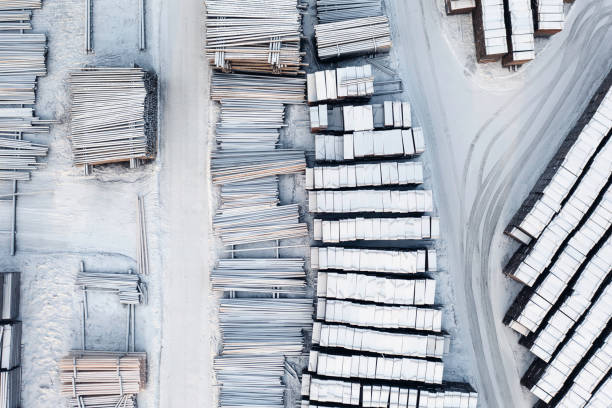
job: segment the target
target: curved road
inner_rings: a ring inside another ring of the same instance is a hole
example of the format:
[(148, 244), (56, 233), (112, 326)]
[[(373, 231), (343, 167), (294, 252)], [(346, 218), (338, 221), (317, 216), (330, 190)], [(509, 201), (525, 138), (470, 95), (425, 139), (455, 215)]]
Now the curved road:
[(456, 289), (455, 310), (460, 342), (471, 345), (471, 360), (477, 363), (465, 373), (474, 380), (481, 397), (481, 406), (517, 408), (529, 406), (533, 400), (519, 385), (524, 363), (512, 353), (518, 337), (500, 323), (509, 299), (508, 282), (500, 270), (510, 245), (501, 233), (508, 221), (519, 206), (550, 158), (586, 105), (592, 93), (612, 65), (612, 3), (604, 0), (576, 3), (569, 12), (564, 31), (552, 37), (534, 61), (526, 65), (510, 79), (496, 80), (471, 71), (469, 61), (460, 61), (451, 48), (454, 40), (445, 38), (441, 26), (445, 19), (458, 18), (442, 15), (440, 4), (422, 0), (408, 2), (391, 0), (386, 3), (394, 31), (394, 55), (399, 64), (407, 95), (427, 137), (429, 158), (433, 168), (433, 178), (448, 251), (448, 262)]

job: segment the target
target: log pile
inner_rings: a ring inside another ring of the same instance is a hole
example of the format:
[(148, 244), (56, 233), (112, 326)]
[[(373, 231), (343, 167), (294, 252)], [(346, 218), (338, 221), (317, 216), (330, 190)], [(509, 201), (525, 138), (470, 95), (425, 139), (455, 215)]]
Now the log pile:
[(392, 45), (389, 22), (387, 16), (379, 16), (354, 19), (338, 22), (321, 24), (315, 25), (315, 32), (318, 57), (322, 59), (340, 58), (350, 56), (388, 52)]
[(144, 387), (146, 383), (147, 367), (147, 358), (146, 353), (129, 353), (74, 351), (59, 361), (60, 379), (60, 393), (67, 398), (70, 407), (94, 406), (100, 408), (131, 407), (135, 406), (135, 397)]
[(206, 0), (207, 20), (206, 55), (211, 65), (221, 70), (292, 75), (300, 73), (302, 53), (300, 51), (301, 23), (301, 15), (298, 10), (296, 0), (250, 0), (237, 3), (223, 0)]
[(157, 125), (157, 83), (154, 76), (140, 68), (86, 68), (70, 73), (71, 109), (70, 131), (74, 165), (89, 165), (128, 161), (135, 159), (151, 159), (155, 157)]

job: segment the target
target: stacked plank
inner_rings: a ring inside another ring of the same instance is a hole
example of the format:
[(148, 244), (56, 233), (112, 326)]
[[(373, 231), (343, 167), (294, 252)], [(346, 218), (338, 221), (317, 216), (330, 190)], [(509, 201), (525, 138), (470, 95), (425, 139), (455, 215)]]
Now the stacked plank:
[(16, 319), (19, 317), (19, 308), (20, 274), (15, 272), (5, 272), (0, 274), (0, 318), (3, 322), (0, 325), (0, 407), (15, 408), (20, 407), (21, 371), (21, 339), (22, 323)]
[(288, 293), (305, 295), (306, 284), (303, 259), (289, 258), (267, 259), (263, 258), (235, 258), (231, 259), (219, 259), (211, 275), (213, 290), (259, 293)]
[(114, 293), (118, 294), (119, 302), (123, 304), (132, 305), (144, 303), (145, 297), (145, 293), (143, 290), (143, 285), (138, 275), (132, 274), (104, 273), (79, 272), (76, 281), (76, 285), (86, 291), (101, 291)]
[(536, 0), (533, 2), (534, 6), (534, 13), (536, 13), (536, 18), (534, 18), (535, 24), (535, 31), (536, 35), (551, 35), (561, 31), (564, 26), (565, 17), (564, 12), (564, 0)]
[(509, 23), (510, 33), (508, 37), (508, 44), (509, 52), (504, 57), (502, 61), (504, 66), (517, 65), (521, 65), (535, 58), (535, 47), (533, 18), (530, 0), (507, 0), (507, 13), (509, 16)]
[(586, 109), (506, 230), (507, 234), (523, 244), (510, 260), (505, 270), (511, 277), (525, 285), (507, 312), (503, 322), (524, 336), (520, 341), (537, 357), (522, 377), (522, 383), (548, 407), (599, 406), (601, 399), (599, 389), (610, 369), (610, 324), (612, 316), (612, 285), (610, 281), (612, 266), (612, 187), (610, 183), (612, 172), (610, 132), (612, 128), (612, 71), (596, 92)]
[(334, 166), (318, 166), (306, 169), (306, 184), (305, 186), (307, 190), (317, 189), (333, 189), (357, 187), (378, 186), (402, 186), (423, 183), (423, 167), (421, 162), (407, 162), (387, 161), (379, 163), (362, 163)]
[(360, 18), (378, 16), (382, 15), (382, 0), (317, 0), (316, 4), (317, 12), (317, 16), (319, 23), (328, 23)]
[(328, 247), (311, 247), (311, 268), (322, 270), (337, 270), (370, 272), (377, 272), (389, 274), (411, 274), (437, 271), (437, 264), (436, 251), (432, 249), (425, 250), (405, 251), (370, 249), (355, 249), (332, 246)]
[(375, 17), (368, 17), (315, 25), (315, 33), (318, 57), (322, 59), (327, 59), (368, 54), (375, 54), (389, 51), (392, 45), (389, 22), (387, 16), (377, 16)]
[(476, 0), (445, 0), (446, 11), (448, 15), (460, 14), (472, 12), (476, 6)]
[(311, 131), (316, 132), (321, 130), (337, 132), (360, 131), (388, 128), (408, 129), (412, 127), (411, 108), (409, 102), (386, 101), (382, 104), (352, 106), (334, 107), (330, 110), (326, 104), (310, 107), (309, 110)]
[(21, 339), (22, 325), (20, 321), (4, 322), (0, 326), (0, 369), (5, 370), (11, 370), (19, 366), (21, 361), (20, 355), (21, 347)]
[(12, 10), (33, 9), (40, 9), (42, 6), (42, 0), (3, 0), (0, 4), (0, 10), (4, 11), (5, 10)]
[(211, 165), (212, 180), (214, 184), (221, 184), (252, 180), (276, 175), (303, 172), (306, 166), (304, 152), (299, 150), (285, 149), (277, 149), (273, 150), (221, 150), (212, 152)]
[(300, 73), (301, 63), (300, 41), (301, 33), (301, 15), (298, 10), (296, 0), (250, 0), (237, 3), (220, 0), (205, 0), (207, 15), (206, 56), (212, 66), (227, 71), (234, 71), (296, 75)]
[(147, 358), (146, 353), (125, 353), (82, 351), (74, 351), (59, 361), (60, 379), (60, 393), (67, 398), (69, 406), (74, 407), (93, 406), (101, 408), (134, 407), (136, 395), (143, 389), (146, 383)]
[(139, 68), (86, 68), (70, 73), (71, 109), (71, 118), (70, 127), (73, 162), (77, 165), (90, 165), (128, 161), (132, 159), (150, 159), (155, 157), (157, 107), (156, 102), (156, 81), (152, 75)]
[(9, 132), (0, 134), (0, 180), (29, 180), (31, 176), (31, 172), (38, 169), (41, 165), (38, 159), (46, 156), (48, 151), (46, 146), (28, 141), (9, 136)]
[(273, 207), (279, 204), (279, 199), (278, 176), (269, 177), (231, 183), (222, 185), (220, 193), (221, 201), (221, 208), (225, 209), (246, 207), (253, 206), (258, 206)]
[(0, 406), (4, 408), (17, 408), (21, 407), (21, 366), (8, 371), (0, 371)]
[(258, 75), (232, 74), (214, 72), (212, 77), (211, 90), (211, 99), (219, 102), (225, 99), (235, 99), (261, 101), (271, 101), (286, 104), (302, 104), (305, 100), (305, 86), (306, 80), (302, 78), (275, 77)]
[(377, 213), (421, 213), (433, 211), (433, 198), (431, 190), (370, 190), (360, 189), (358, 190), (327, 190), (311, 191), (308, 196), (309, 206), (309, 211), (313, 213), (364, 213), (368, 212)]
[(0, 320), (16, 320), (19, 315), (20, 289), (20, 274), (16, 272), (5, 272), (0, 274), (0, 289), (1, 287), (0, 296)]
[(373, 95), (374, 91), (374, 77), (372, 73), (372, 67), (369, 63), (361, 66), (352, 66), (316, 72), (307, 74), (307, 87), (308, 103), (312, 104), (325, 101), (335, 101), (347, 98), (367, 98)]
[(479, 62), (491, 62), (499, 60), (508, 50), (506, 35), (506, 28), (504, 16), (504, 4), (503, 0), (482, 0), (476, 2), (476, 7), (473, 14), (474, 33), (477, 58)]

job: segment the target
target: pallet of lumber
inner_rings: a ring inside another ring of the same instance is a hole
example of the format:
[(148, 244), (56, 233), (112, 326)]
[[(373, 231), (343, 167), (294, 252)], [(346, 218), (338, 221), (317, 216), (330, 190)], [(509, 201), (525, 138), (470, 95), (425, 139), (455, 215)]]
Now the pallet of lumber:
[(295, 258), (273, 258), (269, 259), (263, 258), (233, 258), (231, 259), (219, 259), (211, 274), (212, 285), (214, 290), (232, 291), (256, 293), (288, 293), (305, 295), (306, 285), (303, 259)]
[(157, 129), (157, 81), (154, 75), (147, 72), (140, 68), (83, 68), (70, 74), (71, 109), (70, 132), (74, 165), (90, 165), (129, 161), (133, 159), (150, 159), (155, 158)]
[(278, 77), (259, 75), (232, 74), (216, 72), (212, 75), (211, 88), (211, 99), (214, 101), (220, 101), (226, 99), (254, 100), (258, 102), (264, 101), (268, 101), (287, 104), (300, 104), (305, 102), (305, 86), (306, 82), (305, 78)]
[(338, 22), (321, 24), (315, 25), (315, 33), (318, 57), (321, 59), (326, 59), (339, 58), (351, 56), (388, 52), (392, 45), (389, 22), (386, 16), (360, 18)]
[(211, 165), (212, 180), (214, 184), (221, 184), (251, 180), (282, 174), (300, 173), (305, 170), (306, 164), (304, 152), (300, 150), (282, 149), (274, 150), (221, 150), (212, 152)]
[(301, 27), (301, 15), (298, 9), (296, 0), (250, 0), (238, 2), (230, 2), (223, 0), (206, 0), (206, 55), (211, 65), (225, 71), (231, 71), (293, 75), (301, 73), (301, 59), (303, 55), (300, 51)]
[(325, 101), (335, 101), (347, 98), (370, 98), (374, 93), (374, 78), (371, 64), (367, 64), (360, 66), (352, 66), (316, 72), (307, 74), (307, 85), (308, 103), (313, 104)]
[(382, 0), (316, 0), (317, 16), (319, 23), (328, 23), (360, 18), (378, 16), (382, 15)]

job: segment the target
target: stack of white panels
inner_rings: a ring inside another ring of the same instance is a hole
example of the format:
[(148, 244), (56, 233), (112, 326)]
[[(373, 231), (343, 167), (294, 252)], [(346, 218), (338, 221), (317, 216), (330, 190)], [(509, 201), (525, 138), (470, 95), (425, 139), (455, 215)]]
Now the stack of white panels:
[(361, 66), (353, 66), (328, 70), (307, 74), (307, 83), (308, 103), (312, 104), (325, 101), (334, 101), (345, 98), (366, 97), (372, 96), (374, 92), (374, 77), (372, 73), (372, 67), (369, 63)]
[(442, 323), (442, 311), (430, 308), (411, 306), (391, 306), (357, 303), (345, 300), (323, 299), (318, 299), (316, 317), (329, 323), (344, 323), (352, 326), (367, 327), (374, 327), (386, 329), (410, 329), (427, 331), (440, 332)]
[(315, 158), (319, 161), (340, 161), (371, 157), (400, 156), (411, 156), (423, 153), (425, 149), (424, 137), (421, 128), (413, 128), (408, 130), (399, 130), (401, 129), (378, 131), (368, 131), (349, 133), (341, 136), (325, 135), (315, 135)]
[(318, 272), (317, 296), (332, 299), (345, 299), (367, 301), (384, 304), (405, 305), (433, 305), (435, 301), (435, 295), (436, 281), (432, 279), (418, 279), (414, 280), (378, 277), (361, 274), (346, 273)]
[(537, 0), (535, 1), (537, 16), (537, 34), (543, 35), (544, 34), (552, 34), (561, 31), (564, 26), (564, 22), (565, 18), (564, 13), (564, 0)]
[[(606, 169), (591, 168), (582, 180), (580, 184), (561, 210), (546, 227), (542, 234), (513, 274), (515, 278), (529, 286), (533, 285), (536, 280), (549, 265), (554, 255), (561, 247), (569, 234), (573, 232), (596, 200), (612, 171), (612, 162), (607, 155)], [(601, 238), (609, 226), (612, 218), (612, 188), (608, 188), (599, 204), (589, 216), (585, 229), (575, 244), (580, 253), (584, 255), (588, 252), (588, 247)], [(605, 149), (602, 153), (608, 153), (612, 156), (612, 142), (609, 150)]]
[(324, 221), (320, 219), (315, 219), (313, 223), (314, 229), (314, 239), (329, 243), (335, 243), (348, 241), (365, 240), (411, 240), (434, 239), (439, 238), (439, 218), (427, 216), (420, 217), (388, 218), (354, 218), (331, 221)]
[(306, 169), (306, 189), (329, 189), (350, 188), (371, 186), (419, 184), (423, 183), (423, 166), (421, 162), (400, 162), (391, 161), (379, 163), (363, 163), (348, 165), (317, 167)]
[(343, 381), (317, 378), (313, 378), (308, 374), (302, 375), (302, 387), (301, 392), (302, 396), (309, 397), (310, 401), (315, 401), (359, 406), (361, 394), (361, 385), (356, 382)]
[(543, 401), (547, 403), (560, 391), (567, 379), (591, 348), (594, 342), (602, 332), (608, 322), (612, 308), (612, 291), (608, 291), (601, 295), (597, 301), (589, 311), (582, 322), (576, 329), (572, 337), (568, 341), (559, 351), (547, 367), (542, 375), (535, 385), (531, 388), (531, 392)]
[(387, 213), (420, 213), (433, 211), (433, 198), (431, 190), (411, 190), (407, 191), (391, 190), (320, 190), (320, 191), (309, 191), (309, 211), (315, 213), (359, 213), (364, 212)]
[(535, 58), (535, 52), (533, 18), (531, 7), (530, 0), (508, 0), (508, 5), (510, 20), (511, 32), (510, 37), (511, 49), (509, 55), (510, 59), (509, 63), (522, 63)]
[[(612, 127), (612, 89), (610, 89), (589, 122), (582, 130), (576, 141), (565, 156), (561, 165), (551, 179), (548, 185), (543, 189), (541, 197), (517, 227), (532, 238), (538, 238), (542, 232), (556, 213), (561, 209), (560, 205), (567, 196), (600, 144)], [(607, 173), (604, 168), (600, 171), (606, 175), (610, 175), (609, 164), (610, 151), (607, 151), (604, 161), (601, 165), (605, 167), (607, 162), (608, 168)], [(518, 239), (521, 234), (510, 233)]]
[(22, 327), (21, 322), (17, 321), (18, 322), (4, 323), (0, 327), (0, 369), (5, 370), (10, 370), (20, 365), (21, 359), (21, 333)]
[(411, 107), (408, 102), (388, 101), (384, 101), (383, 106), (383, 118), (385, 127), (400, 128), (407, 129), (412, 127)]
[(311, 131), (316, 132), (320, 130), (324, 130), (328, 128), (328, 113), (326, 104), (315, 106), (309, 107), (309, 116)]
[(405, 273), (409, 274), (429, 271), (430, 272), (437, 271), (437, 261), (435, 249), (411, 251), (400, 251), (365, 249), (354, 249), (338, 247), (313, 247), (311, 250), (311, 268), (321, 270), (334, 269), (350, 271), (366, 271), (386, 273)]
[[(518, 331), (522, 333), (522, 328), (532, 332), (537, 329), (545, 316), (551, 309), (583, 263), (587, 260), (587, 256), (610, 226), (611, 220), (607, 218), (598, 217), (603, 210), (601, 204), (593, 214), (580, 228), (577, 232), (569, 241), (555, 261), (549, 268), (549, 272), (547, 276), (535, 290), (520, 316), (515, 322), (521, 324)], [(588, 269), (581, 274), (595, 279), (591, 282), (599, 284), (604, 279), (612, 264), (612, 246), (609, 241), (600, 248), (595, 256), (591, 258)], [(609, 216), (610, 212), (606, 211), (604, 215)], [(597, 272), (599, 276), (592, 276)]]
[(503, 0), (481, 0), (482, 24), (483, 22), (484, 42), (485, 52), (486, 56), (491, 56), (503, 54), (507, 52), (506, 30), (504, 18), (504, 7)]
[[(371, 357), (362, 355), (338, 355), (315, 351), (311, 351), (308, 365), (309, 371), (321, 376), (347, 378), (358, 378), (382, 380), (409, 381), (418, 381), (428, 383), (442, 383), (443, 364), (439, 362), (428, 361), (420, 359), (408, 358)], [(388, 394), (385, 401), (389, 400)]]
[(313, 326), (313, 333), (312, 338), (313, 344), (318, 344), (322, 347), (332, 347), (358, 351), (410, 357), (431, 358), (442, 358), (445, 350), (445, 340), (443, 336), (435, 335), (406, 334), (393, 332), (385, 332), (376, 330), (357, 328), (341, 325), (330, 325), (319, 322), (315, 322)]
[[(427, 391), (421, 390), (419, 393), (419, 403), (414, 405), (415, 408), (477, 408), (477, 398), (478, 394), (474, 392), (448, 391)], [(399, 405), (395, 407), (399, 408)]]
[(344, 131), (350, 132), (355, 131), (359, 131), (374, 130), (374, 124), (373, 107), (370, 105), (363, 105), (361, 106), (343, 106), (342, 108)]
[(586, 403), (590, 400), (596, 387), (604, 378), (610, 368), (610, 362), (612, 362), (612, 334), (610, 334), (602, 346), (591, 356), (586, 364), (574, 379), (570, 388), (556, 406), (559, 407), (584, 407)]
[(585, 406), (585, 408), (609, 408), (609, 404), (612, 399), (612, 377), (609, 377), (602, 385), (592, 397)]
[(0, 372), (0, 406), (4, 408), (18, 408), (22, 407), (21, 402), (21, 367), (17, 367), (12, 370)]

